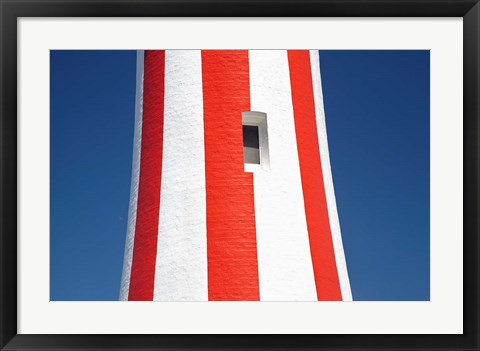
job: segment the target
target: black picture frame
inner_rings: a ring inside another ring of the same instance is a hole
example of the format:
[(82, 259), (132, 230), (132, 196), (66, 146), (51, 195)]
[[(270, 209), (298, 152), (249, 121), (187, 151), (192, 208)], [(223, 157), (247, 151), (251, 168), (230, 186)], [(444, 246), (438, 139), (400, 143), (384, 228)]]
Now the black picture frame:
[[(0, 346), (2, 350), (148, 350), (180, 350), (184, 349), (209, 350), (249, 349), (266, 350), (281, 349), (376, 350), (479, 350), (478, 283), (479, 278), (478, 243), (479, 223), (478, 219), (479, 133), (479, 72), (479, 29), (480, 6), (477, 0), (229, 0), (98, 0), (0, 0), (1, 29), (1, 88), (0, 100), (1, 160), (0, 175), (1, 179), (0, 214)], [(17, 334), (17, 33), (17, 19), (21, 17), (153, 17), (157, 16), (208, 17), (264, 17), (436, 17), (463, 17), (463, 72), (464, 179), (464, 239), (464, 308), (463, 313), (464, 333), (460, 335), (35, 335)]]

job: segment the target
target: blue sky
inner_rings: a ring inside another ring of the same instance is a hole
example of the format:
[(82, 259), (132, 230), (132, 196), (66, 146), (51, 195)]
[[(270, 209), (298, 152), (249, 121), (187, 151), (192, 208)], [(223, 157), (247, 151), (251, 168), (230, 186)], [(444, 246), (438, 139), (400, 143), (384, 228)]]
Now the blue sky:
[[(331, 163), (344, 246), (354, 300), (398, 301), (409, 300), (430, 300), (429, 170), (430, 60), (429, 51), (320, 51), (321, 71)], [(51, 300), (118, 300), (129, 199), (133, 139), (136, 53), (132, 51), (51, 51), (51, 274), (50, 278)]]

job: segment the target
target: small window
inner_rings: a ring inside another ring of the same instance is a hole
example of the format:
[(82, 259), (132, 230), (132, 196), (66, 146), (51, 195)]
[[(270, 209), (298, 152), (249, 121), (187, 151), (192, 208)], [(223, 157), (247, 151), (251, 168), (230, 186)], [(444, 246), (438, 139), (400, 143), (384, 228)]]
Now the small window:
[(259, 136), (258, 126), (243, 125), (243, 140), (244, 158), (244, 162), (250, 164), (260, 164)]
[(254, 172), (257, 170), (270, 170), (270, 161), (268, 139), (267, 115), (265, 113), (253, 111), (242, 112), (243, 147), (244, 149), (244, 156), (245, 172)]

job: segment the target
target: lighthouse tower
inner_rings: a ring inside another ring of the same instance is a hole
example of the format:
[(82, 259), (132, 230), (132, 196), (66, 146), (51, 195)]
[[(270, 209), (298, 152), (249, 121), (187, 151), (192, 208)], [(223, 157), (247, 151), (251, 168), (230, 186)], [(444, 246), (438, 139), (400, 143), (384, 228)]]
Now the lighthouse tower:
[(318, 51), (262, 50), (153, 50), (137, 52), (137, 87), (133, 163), (127, 235), (120, 295), (120, 300), (163, 301), (293, 301), (352, 300), (337, 211), (329, 157)]

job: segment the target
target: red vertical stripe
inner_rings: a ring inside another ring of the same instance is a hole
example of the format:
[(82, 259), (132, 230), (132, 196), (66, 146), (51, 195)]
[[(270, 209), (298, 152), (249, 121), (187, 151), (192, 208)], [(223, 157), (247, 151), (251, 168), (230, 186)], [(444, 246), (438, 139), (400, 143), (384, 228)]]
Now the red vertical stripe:
[(164, 112), (164, 89), (165, 51), (145, 51), (144, 66), (143, 104), (141, 152), (136, 224), (129, 293), (129, 300), (138, 300), (145, 301), (153, 299), (159, 216), (163, 144)]
[(259, 300), (259, 289), (256, 238), (253, 185), (253, 175), (244, 171), (242, 124), (242, 112), (250, 110), (248, 51), (202, 51), (202, 73), (203, 77), (206, 183), (207, 239), (209, 300)]
[(309, 51), (288, 51), (293, 107), (300, 167), (308, 232), (318, 300), (342, 300), (330, 226), (319, 149), (316, 121), (315, 108)]

